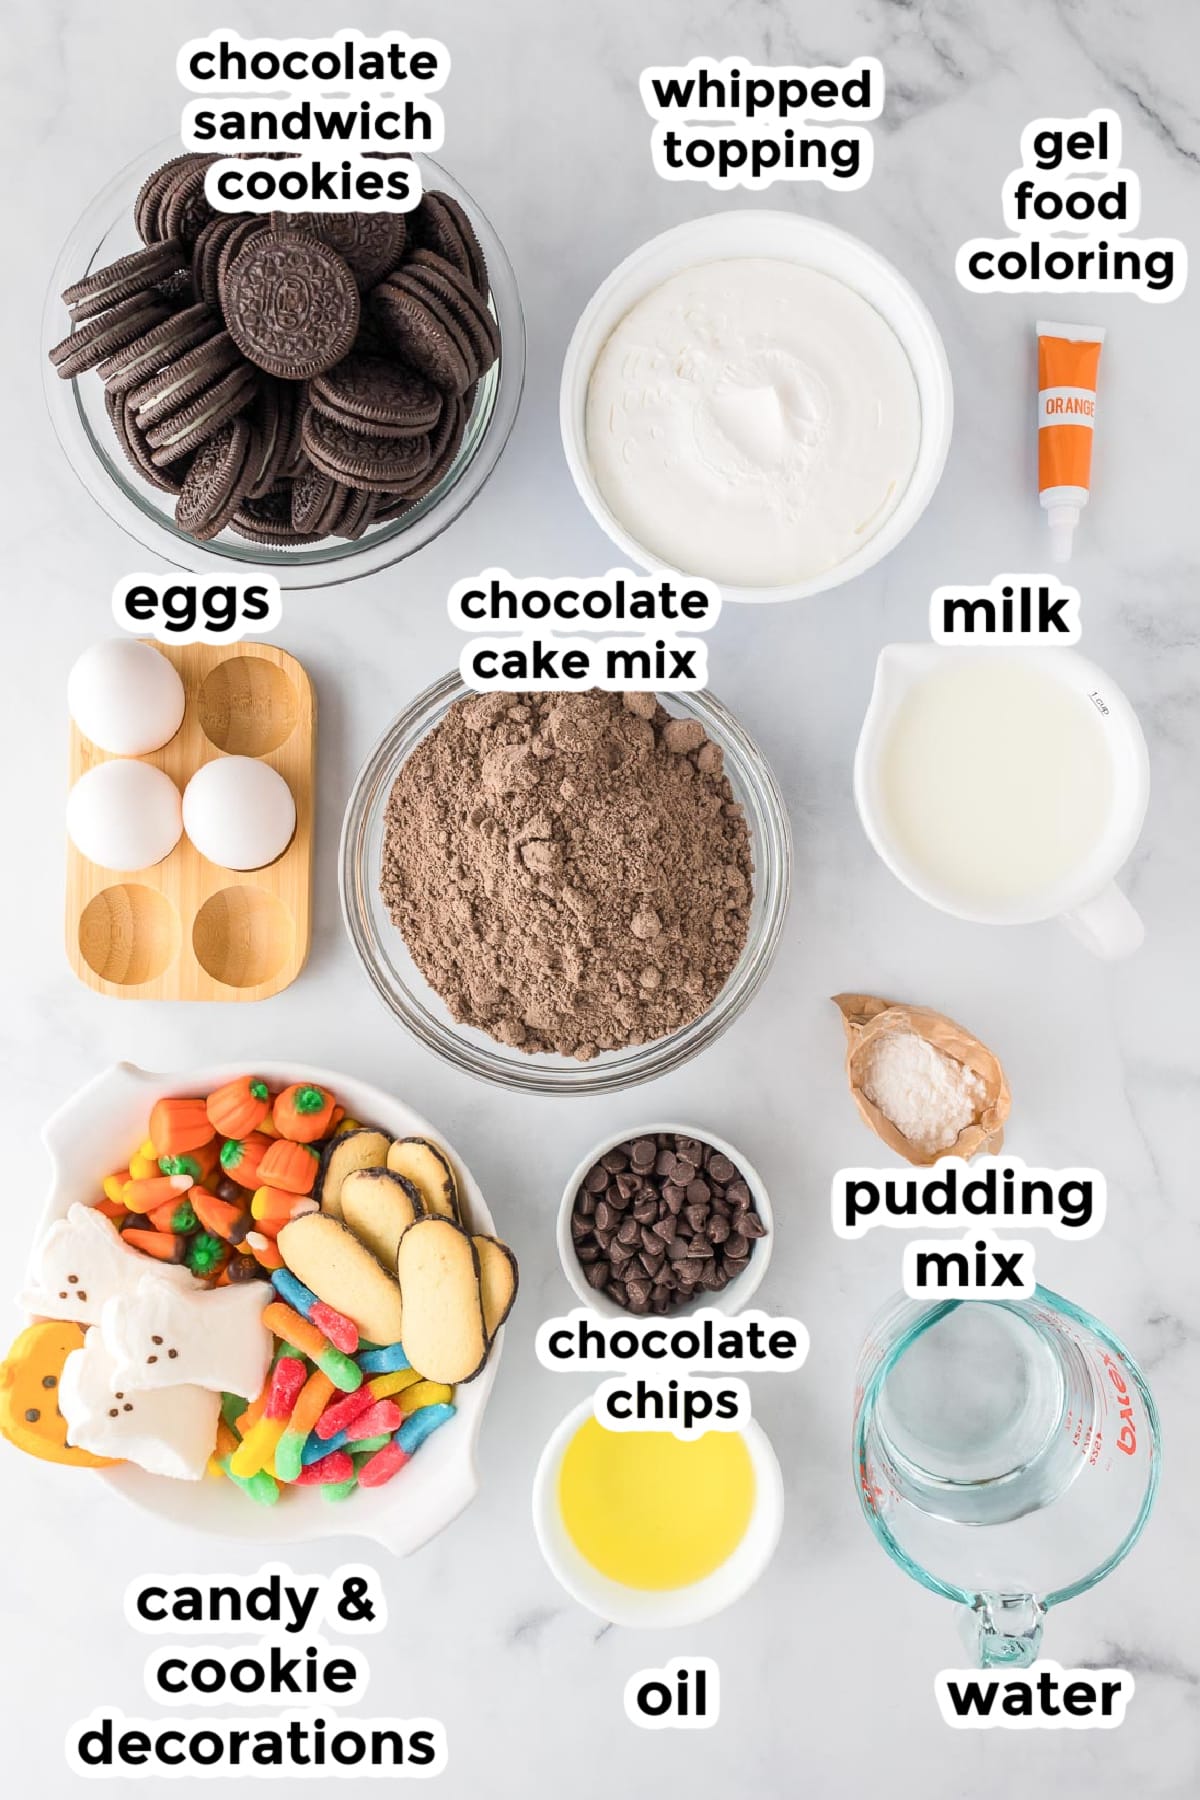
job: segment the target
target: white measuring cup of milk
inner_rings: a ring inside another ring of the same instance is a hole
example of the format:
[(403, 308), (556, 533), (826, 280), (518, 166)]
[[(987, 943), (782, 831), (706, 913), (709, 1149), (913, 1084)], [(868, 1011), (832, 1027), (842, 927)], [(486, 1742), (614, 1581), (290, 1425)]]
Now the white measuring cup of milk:
[(1145, 937), (1141, 918), (1113, 880), (1137, 842), (1149, 796), (1148, 754), (1140, 725), (1127, 699), (1103, 671), (1071, 649), (1020, 646), (954, 647), (896, 643), (882, 649), (853, 767), (855, 802), (867, 837), (893, 874), (925, 901), (961, 919), (1014, 926), (1057, 917), (1096, 955), (1110, 960), (1133, 953)]

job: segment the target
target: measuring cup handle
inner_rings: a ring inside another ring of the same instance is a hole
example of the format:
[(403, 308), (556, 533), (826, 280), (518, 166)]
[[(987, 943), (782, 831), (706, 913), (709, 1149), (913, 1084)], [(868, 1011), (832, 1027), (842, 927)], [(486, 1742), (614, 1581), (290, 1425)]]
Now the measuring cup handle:
[(1036, 1596), (1012, 1594), (1003, 1595), (985, 1594), (977, 1597), (972, 1608), (975, 1630), (975, 1644), (980, 1668), (1007, 1667), (1027, 1667), (1036, 1660), (1041, 1644), (1046, 1607)]
[(1143, 921), (1123, 892), (1112, 882), (1092, 899), (1062, 916), (1063, 922), (1073, 935), (1095, 955), (1105, 960), (1117, 960), (1132, 954), (1141, 946), (1146, 932)]

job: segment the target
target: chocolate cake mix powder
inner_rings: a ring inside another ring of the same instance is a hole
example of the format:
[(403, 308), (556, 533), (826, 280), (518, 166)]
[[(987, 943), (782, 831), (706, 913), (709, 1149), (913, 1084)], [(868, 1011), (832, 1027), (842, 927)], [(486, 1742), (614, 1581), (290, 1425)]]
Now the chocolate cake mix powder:
[(721, 991), (746, 941), (751, 903), (752, 867), (748, 827), (722, 769), (722, 755), (695, 720), (671, 717), (651, 694), (571, 693), (475, 696), (457, 702), (403, 764), (387, 803), (381, 894), (418, 968), (457, 1020), (527, 1052), (554, 1052), (582, 1060), (665, 1036), (697, 1018)]

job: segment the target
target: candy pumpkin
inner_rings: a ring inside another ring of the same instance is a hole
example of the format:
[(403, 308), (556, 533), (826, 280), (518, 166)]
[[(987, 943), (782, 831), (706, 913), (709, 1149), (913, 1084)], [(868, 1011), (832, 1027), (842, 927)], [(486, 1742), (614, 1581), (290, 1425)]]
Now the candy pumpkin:
[(209, 1095), (206, 1103), (207, 1117), (214, 1128), (224, 1139), (241, 1139), (258, 1130), (271, 1108), (271, 1098), (267, 1083), (257, 1076), (244, 1076), (226, 1084)]
[(272, 1109), (272, 1119), (282, 1138), (302, 1144), (311, 1144), (329, 1134), (337, 1104), (335, 1097), (326, 1090), (311, 1083), (301, 1082), (289, 1086), (277, 1096)]
[(155, 1103), (150, 1116), (149, 1135), (156, 1157), (176, 1157), (198, 1149), (207, 1144), (214, 1137), (214, 1129), (208, 1117), (204, 1099), (179, 1097), (161, 1099)]

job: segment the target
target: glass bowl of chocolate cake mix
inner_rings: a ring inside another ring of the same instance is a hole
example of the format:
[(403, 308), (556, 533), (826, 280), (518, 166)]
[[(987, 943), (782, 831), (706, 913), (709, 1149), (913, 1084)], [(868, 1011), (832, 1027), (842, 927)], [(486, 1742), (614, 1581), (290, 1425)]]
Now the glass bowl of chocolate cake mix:
[(530, 1092), (579, 1094), (615, 1091), (675, 1070), (731, 1025), (761, 984), (778, 945), (790, 894), (791, 842), (783, 800), (771, 769), (744, 728), (713, 695), (473, 694), (455, 672), (420, 695), (385, 731), (359, 774), (344, 821), (340, 859), (341, 901), (350, 938), (378, 995), (420, 1041), (451, 1064), (480, 1078)]
[[(293, 379), (230, 352), (227, 329), (233, 305), (217, 251), (228, 250), (231, 269), (247, 239), (204, 239), (204, 204), (203, 192), (170, 197), (171, 161), (179, 184), (188, 173), (178, 139), (159, 143), (114, 177), (89, 205), (65, 242), (49, 285), (43, 316), (43, 385), (53, 427), (75, 475), (109, 517), (145, 548), (178, 568), (247, 576), (265, 568), (286, 588), (322, 587), (356, 579), (392, 565), (429, 543), (460, 516), (492, 474), (516, 420), (525, 374), (525, 327), (516, 279), (500, 238), (470, 193), (433, 158), (414, 156), (433, 214), (291, 215), (290, 232), (342, 244), (337, 261), (317, 255), (322, 268), (344, 264), (359, 291), (357, 334), (340, 363), (314, 377)], [(388, 260), (372, 237), (348, 249), (344, 233), (365, 221), (406, 220), (400, 259), (434, 250), (434, 280), (447, 280), (441, 249), (471, 270), (475, 330), (491, 342), (457, 364), (467, 385), (399, 424), (379, 403), (377, 366), (384, 360), (393, 376), (402, 359), (380, 321), (379, 293), (400, 271), (379, 277)], [(230, 484), (232, 506), (197, 518), (194, 507), (180, 507), (181, 484), (211, 439), (160, 467), (151, 434), (170, 425), (173, 371), (182, 370), (176, 386), (188, 406), (222, 402), (234, 414), (222, 429), (248, 427), (251, 441)], [(340, 448), (380, 434), (416, 446), (423, 465), (407, 477), (392, 463), (397, 493), (381, 492), (380, 470), (340, 463), (343, 481), (314, 470), (301, 439), (303, 414), (322, 403), (350, 434)], [(132, 278), (99, 295), (92, 291), (115, 262), (174, 244), (180, 266), (129, 296)], [(66, 339), (113, 320), (111, 353), (97, 366), (85, 348), (72, 358)], [(257, 215), (235, 223), (235, 229), (279, 235), (289, 215)], [(120, 318), (140, 308), (132, 341)], [(155, 172), (167, 184), (153, 208)], [(306, 478), (306, 502), (298, 508), (295, 490)], [(244, 390), (225, 391), (248, 369)], [(354, 367), (354, 387), (335, 378)]]

